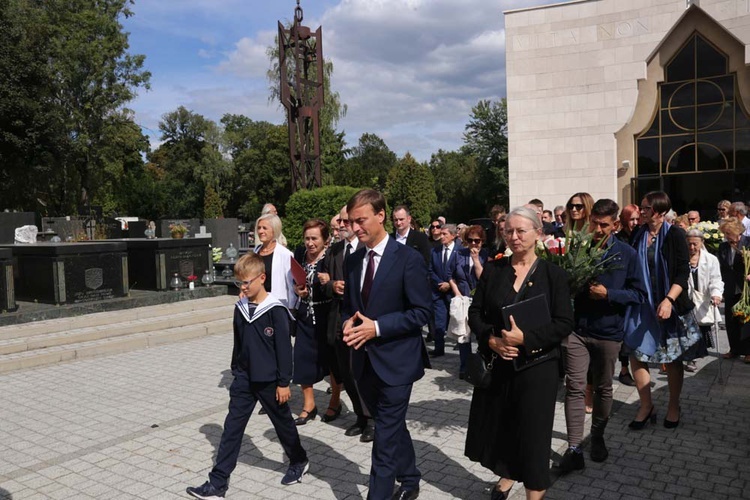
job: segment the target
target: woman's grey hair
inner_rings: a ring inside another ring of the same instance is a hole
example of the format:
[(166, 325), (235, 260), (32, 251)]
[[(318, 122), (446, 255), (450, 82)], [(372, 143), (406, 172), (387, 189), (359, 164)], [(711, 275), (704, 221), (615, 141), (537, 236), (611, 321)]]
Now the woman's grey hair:
[(269, 224), (273, 232), (273, 239), (277, 241), (282, 232), (282, 223), (280, 218), (276, 215), (270, 213), (262, 215), (257, 219), (255, 227), (255, 232), (257, 235), (257, 230), (258, 224), (262, 221), (268, 221)]
[(704, 239), (704, 235), (702, 231), (698, 229), (693, 228), (686, 231), (686, 236), (687, 238), (694, 237), (700, 238), (702, 240)]
[(507, 214), (506, 219), (506, 223), (511, 217), (516, 216), (524, 218), (530, 221), (532, 225), (535, 230), (542, 230), (542, 224), (535, 210), (533, 210), (525, 206), (521, 206), (513, 209)]

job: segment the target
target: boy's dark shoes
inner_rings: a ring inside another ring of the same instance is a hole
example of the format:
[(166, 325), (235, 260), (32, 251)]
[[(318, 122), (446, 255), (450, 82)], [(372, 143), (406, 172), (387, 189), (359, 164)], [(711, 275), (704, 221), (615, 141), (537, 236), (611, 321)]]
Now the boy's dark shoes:
[(604, 462), (608, 457), (608, 451), (605, 444), (603, 437), (599, 436), (591, 436), (591, 447), (590, 456), (593, 462)]
[(309, 460), (305, 460), (304, 462), (299, 463), (290, 465), (286, 473), (282, 479), (280, 484), (287, 485), (300, 483), (303, 475), (308, 472), (309, 468)]
[(557, 467), (560, 473), (566, 474), (575, 470), (582, 470), (585, 466), (583, 453), (582, 452), (571, 447), (566, 451)]
[(419, 489), (418, 487), (414, 489), (408, 490), (401, 487), (394, 493), (391, 500), (415, 500), (419, 495)]
[(219, 489), (214, 488), (208, 480), (204, 484), (198, 487), (188, 487), (186, 490), (187, 493), (195, 498), (206, 500), (224, 499), (227, 488)]

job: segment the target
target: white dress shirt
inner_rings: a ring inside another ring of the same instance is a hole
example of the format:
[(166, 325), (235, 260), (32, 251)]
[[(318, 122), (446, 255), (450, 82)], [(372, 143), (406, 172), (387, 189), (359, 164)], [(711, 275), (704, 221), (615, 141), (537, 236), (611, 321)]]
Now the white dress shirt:
[(405, 235), (401, 236), (399, 232), (397, 230), (396, 232), (396, 236), (395, 238), (398, 243), (406, 245), (410, 229), (408, 227)]
[[(360, 284), (360, 291), (364, 284), (366, 271), (369, 261), (369, 256), (370, 250), (374, 251), (373, 260), (374, 258), (373, 282), (377, 271), (378, 267), (388, 241), (388, 234), (386, 234), (384, 238), (372, 248), (367, 247), (363, 261), (362, 274)], [(376, 332), (376, 336), (380, 338), (380, 328), (377, 320), (374, 321)]]

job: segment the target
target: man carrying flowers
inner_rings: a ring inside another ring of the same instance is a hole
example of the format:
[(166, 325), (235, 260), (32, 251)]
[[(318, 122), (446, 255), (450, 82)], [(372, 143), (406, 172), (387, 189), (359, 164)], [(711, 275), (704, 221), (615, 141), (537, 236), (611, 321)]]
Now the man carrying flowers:
[(648, 297), (640, 268), (641, 264), (634, 249), (613, 236), (619, 210), (617, 203), (609, 199), (601, 199), (593, 205), (589, 225), (593, 246), (603, 250), (600, 260), (610, 262), (594, 280), (590, 281), (577, 292), (574, 299), (575, 330), (568, 338), (567, 354), (565, 411), (569, 446), (559, 465), (560, 471), (564, 473), (585, 468), (581, 446), (585, 421), (584, 393), (589, 365), (595, 390), (591, 434), (591, 459), (596, 462), (605, 461), (608, 455), (603, 436), (612, 407), (612, 378), (624, 334), (624, 323), (626, 308), (643, 302)]

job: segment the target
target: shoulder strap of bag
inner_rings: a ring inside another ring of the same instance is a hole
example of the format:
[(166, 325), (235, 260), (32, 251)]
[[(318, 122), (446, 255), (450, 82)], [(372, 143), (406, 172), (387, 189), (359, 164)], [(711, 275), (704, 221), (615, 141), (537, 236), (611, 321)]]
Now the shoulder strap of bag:
[(513, 302), (514, 303), (519, 302), (523, 296), (526, 289), (527, 285), (530, 281), (537, 267), (539, 262), (542, 259), (537, 258), (532, 265), (529, 270), (526, 277)]

